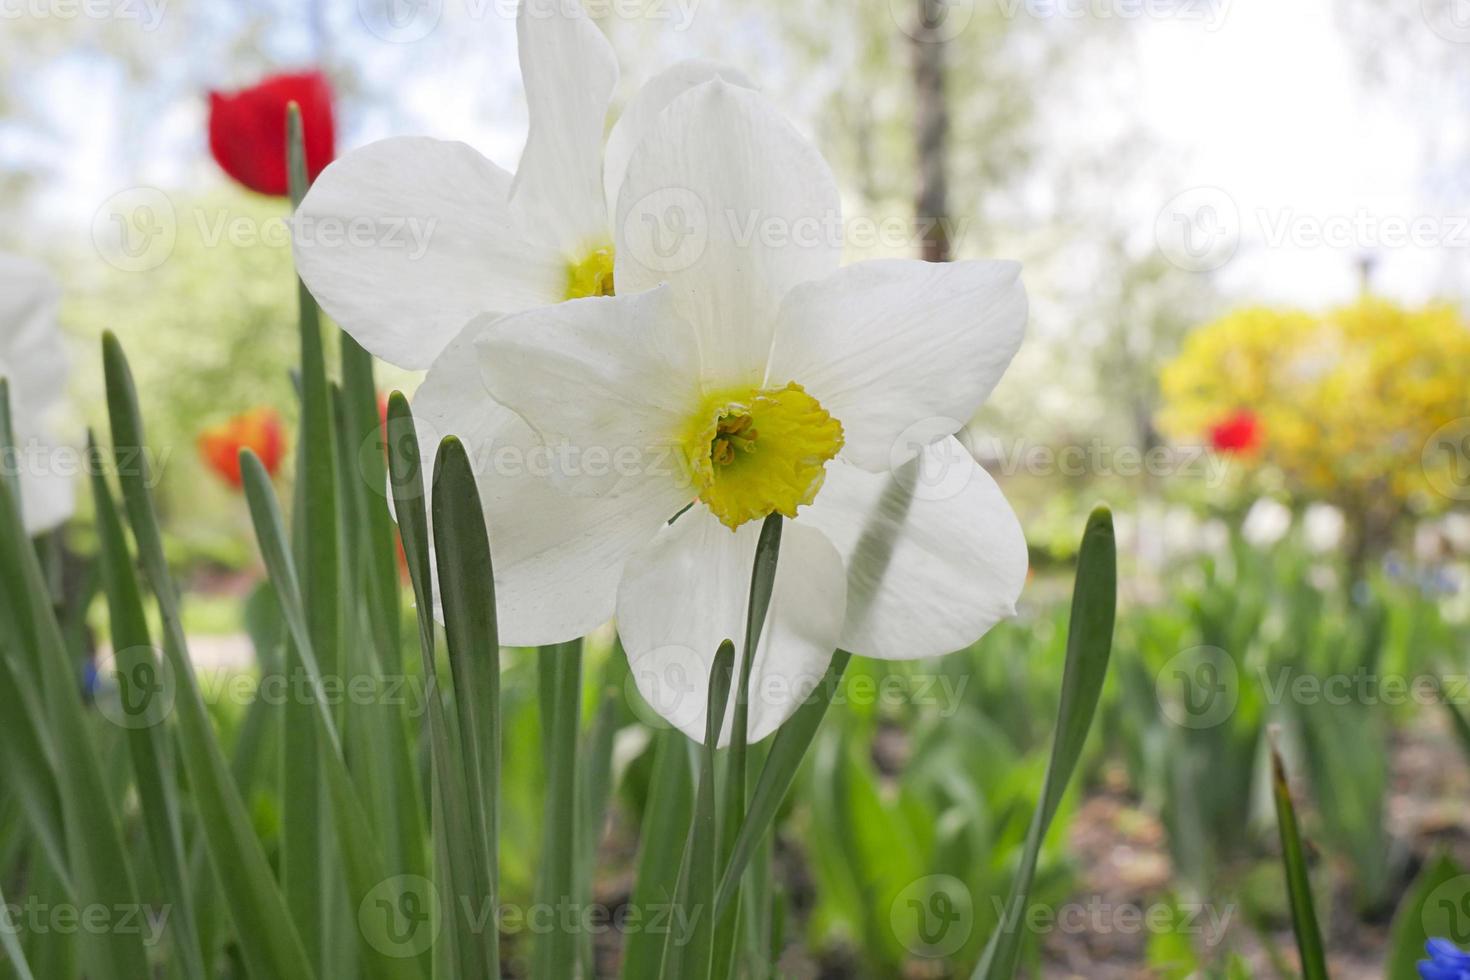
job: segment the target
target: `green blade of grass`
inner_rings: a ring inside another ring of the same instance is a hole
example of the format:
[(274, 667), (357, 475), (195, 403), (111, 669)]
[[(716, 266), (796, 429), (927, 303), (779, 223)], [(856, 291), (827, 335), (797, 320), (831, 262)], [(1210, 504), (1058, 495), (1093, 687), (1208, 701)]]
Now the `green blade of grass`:
[(1272, 784), (1294, 932), (1296, 937), (1304, 980), (1328, 980), (1324, 946), (1315, 912), (1305, 854), (1284, 765), (1274, 744), (1271, 749)]
[(463, 874), (457, 855), (473, 853), (479, 844), (473, 831), (463, 767), (440, 694), (435, 661), (434, 601), (424, 483), (418, 438), (408, 401), (399, 391), (390, 396), (388, 414), (388, 468), (396, 518), (415, 597), (429, 722), (432, 806), (430, 817), (435, 833), (435, 884), (441, 902), (453, 912), (445, 949), (435, 951), (434, 960), (447, 975), (475, 977), (488, 975), (482, 939), (470, 917), (459, 913), (461, 899), (475, 900), (474, 882)]
[[(609, 801), (614, 790), (615, 769), (613, 756), (614, 742), (621, 718), (628, 672), (626, 657), (619, 640), (615, 639), (613, 649), (605, 662), (596, 689), (597, 698), (588, 732), (578, 756), (579, 770), (579, 829), (577, 866), (576, 899), (579, 908), (592, 907), (596, 860), (607, 818)], [(579, 960), (583, 977), (595, 976), (595, 930), (583, 930), (579, 950)]]
[(722, 915), (736, 896), (741, 877), (775, 819), (780, 806), (791, 786), (841, 681), (851, 656), (848, 652), (840, 650), (835, 652), (822, 682), (809, 698), (778, 731), (773, 740), (721, 880), (715, 907), (716, 916)]
[(2, 890), (0, 890), (0, 949), (4, 954), (4, 959), (0, 961), (7, 963), (16, 980), (36, 980), (17, 937), (17, 928), (9, 913), (9, 908)]
[(1101, 506), (1090, 515), (1080, 547), (1070, 617), (1058, 721), (1040, 802), (1034, 814), (1019, 865), (1002, 916), (973, 975), (976, 980), (998, 980), (1014, 976), (1022, 945), (1021, 915), (1028, 902), (1040, 849), (1085, 744), (1109, 664), (1116, 611), (1116, 550), (1111, 513)]
[(721, 645), (712, 663), (708, 692), (704, 743), (700, 751), (701, 763), (693, 814), (679, 871), (670, 930), (666, 938), (660, 976), (666, 980), (700, 980), (711, 975), (716, 917), (713, 913), (717, 875), (718, 822), (719, 816), (715, 779), (716, 748), (721, 734), (733, 679), (735, 653), (733, 641), (727, 639)]
[[(43, 692), (40, 705), (59, 767), (57, 781), (67, 862), (61, 872), (70, 885), (69, 899), (77, 905), (103, 904), (110, 909), (138, 909), (137, 891), (119, 820), (105, 776), (102, 759), (84, 711), (76, 676), (55, 614), (51, 594), (35, 550), (25, 530), (15, 482), (0, 479), (0, 565), (4, 570), (4, 591), (20, 645), (32, 652), (33, 673), (20, 682), (38, 686)], [(140, 936), (118, 929), (86, 930), (79, 944), (89, 977), (120, 980), (147, 975), (147, 956)], [(0, 457), (14, 459), (7, 390), (0, 390)]]
[(146, 579), (160, 611), (163, 627), (163, 648), (175, 681), (175, 705), (179, 727), (178, 745), (202, 833), (237, 935), (243, 938), (238, 948), (250, 975), (258, 980), (314, 976), (311, 962), (284, 901), (214, 730), (187, 651), (176, 588), (169, 574), (153, 500), (142, 423), (131, 373), (117, 337), (106, 333), (103, 342), (106, 389), (116, 467), (130, 523)]
[(0, 739), (0, 765), (4, 766), (8, 789), (12, 791), (31, 831), (35, 836), (45, 860), (68, 891), (72, 888), (68, 873), (62, 804), (55, 776), (60, 772), (58, 759), (32, 684), (22, 681), (18, 666), (6, 658), (13, 642), (8, 639), (1, 643), (5, 649), (0, 655), (0, 688), (8, 692), (6, 735)]
[[(732, 733), (726, 760), (720, 839), (720, 868), (727, 867), (733, 852), (744, 816), (747, 774), (749, 689), (754, 660), (772, 596), (783, 528), (782, 514), (773, 513), (765, 518), (761, 528), (754, 559), (748, 595), (744, 639), (734, 696)], [(735, 894), (716, 924), (713, 978), (723, 980), (733, 973), (740, 932), (740, 879), (736, 879)]]
[[(159, 667), (146, 620), (142, 596), (115, 503), (99, 462), (101, 458), (89, 435), (88, 454), (100, 555), (117, 676), (128, 685), (122, 705), (130, 722), (126, 727), (126, 738), (153, 864), (172, 907), (169, 923), (180, 971), (186, 977), (201, 980), (208, 974), (200, 946), (195, 907), (186, 872), (187, 866), (167, 718), (172, 706), (163, 700), (173, 692), (155, 680)], [(133, 693), (142, 694), (142, 700), (134, 700)]]
[[(498, 899), (498, 854), (500, 729), (499, 646), (490, 544), (478, 490), (465, 446), (452, 435), (442, 441), (436, 465), (432, 497), (433, 529), (446, 640), (454, 687), (463, 774), (472, 836), (470, 849), (461, 855), (474, 895), (488, 908), (495, 909)], [(499, 976), (498, 934), (486, 928), (479, 937), (489, 976)]]
[[(686, 739), (680, 731), (670, 728), (659, 732), (655, 737), (654, 760), (640, 836), (637, 872), (630, 904), (637, 921), (644, 924), (674, 901), (675, 894), (668, 884), (676, 880), (686, 832), (693, 812), (694, 785)], [(663, 949), (663, 938), (652, 928), (629, 930), (625, 946), (621, 975), (624, 980), (641, 980), (658, 975)]]
[[(325, 775), (337, 841), (353, 910), (359, 910), (384, 900), (391, 911), (413, 885), (404, 875), (392, 876), (346, 763), (341, 737), (327, 699), (323, 673), (316, 657), (307, 614), (270, 477), (257, 456), (247, 448), (240, 455), (243, 484), (261, 554), (310, 685), (303, 700), (312, 709), (322, 771)], [(364, 929), (359, 949), (360, 965), (367, 974), (386, 979), (420, 977), (415, 960), (418, 951), (402, 952), (399, 947), (412, 948), (414, 944)]]
[(555, 927), (542, 933), (535, 944), (535, 977), (572, 977), (578, 954), (579, 937), (572, 917), (561, 913), (575, 902), (577, 876), (578, 834), (577, 749), (581, 708), (582, 641), (575, 641), (539, 648), (537, 658), (544, 749), (547, 763), (547, 783), (537, 904), (557, 910)]
[[(301, 591), (311, 642), (322, 671), (340, 677), (339, 557), (333, 412), (318, 307), (303, 282), (296, 276), (299, 311), (301, 402), (302, 509), (296, 514), (303, 550)], [(292, 702), (286, 710), (286, 760), (283, 788), (282, 879), (291, 908), (314, 959), (330, 975), (325, 931), (329, 897), (321, 792), (321, 769), (313, 720), (307, 706)], [(287, 110), (287, 159), (292, 209), (298, 207), (308, 188), (302, 117), (294, 102)], [(288, 670), (294, 687), (305, 667), (298, 651)]]

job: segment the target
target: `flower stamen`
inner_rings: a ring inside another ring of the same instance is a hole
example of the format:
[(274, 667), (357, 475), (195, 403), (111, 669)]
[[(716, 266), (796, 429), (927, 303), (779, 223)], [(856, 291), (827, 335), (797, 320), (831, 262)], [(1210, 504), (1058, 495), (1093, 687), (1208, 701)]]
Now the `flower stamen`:
[(794, 381), (781, 388), (751, 389), (723, 392), (708, 396), (690, 424), (684, 446), (699, 497), (721, 521), (732, 528), (776, 511), (793, 518), (798, 507), (810, 503), (823, 483), (826, 463), (836, 455), (843, 443), (842, 425)]

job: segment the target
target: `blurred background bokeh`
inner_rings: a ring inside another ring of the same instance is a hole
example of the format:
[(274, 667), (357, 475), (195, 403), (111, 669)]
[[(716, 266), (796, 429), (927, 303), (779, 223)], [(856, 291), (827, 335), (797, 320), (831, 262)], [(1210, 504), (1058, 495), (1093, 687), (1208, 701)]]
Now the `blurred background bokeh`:
[[(1059, 688), (1072, 551), (1090, 506), (1105, 499), (1117, 513), (1123, 580), (1114, 669), (1083, 771), (1044, 856), (1030, 966), (1044, 976), (1290, 975), (1291, 945), (1265, 772), (1265, 728), (1275, 724), (1298, 776), (1337, 976), (1411, 976), (1398, 954), (1428, 930), (1425, 910), (1444, 900), (1452, 939), (1470, 941), (1470, 654), (1470, 12), (1457, 0), (1296, 0), (1280, 4), (1223, 0), (605, 0), (587, 3), (620, 54), (623, 96), (673, 61), (694, 56), (739, 64), (825, 152), (843, 189), (847, 257), (1019, 258), (1032, 307), (1027, 343), (988, 407), (969, 425), (971, 448), (999, 479), (1026, 527), (1034, 571), (1017, 620), (938, 666), (855, 661), (849, 678), (873, 681), (831, 715), (782, 824), (777, 856), (788, 904), (790, 976), (940, 976), (975, 957), (992, 927), (1040, 782)], [(62, 320), (74, 354), (70, 440), (103, 418), (99, 335), (114, 329), (129, 351), (158, 458), (171, 557), (187, 586), (195, 649), (249, 673), (245, 602), (261, 576), (242, 500), (200, 437), (257, 409), (245, 438), (295, 441), (295, 304), (284, 202), (239, 188), (209, 155), (207, 97), (288, 69), (321, 68), (334, 90), (338, 152), (396, 133), (463, 140), (513, 170), (527, 127), (510, 0), (105, 0), (90, 5), (21, 0), (0, 6), (0, 249), (45, 260), (63, 284)], [(646, 715), (624, 703), (601, 901), (624, 901), (648, 765)], [(534, 698), (509, 705), (506, 779), (520, 778), (506, 816), (506, 893), (529, 891), (540, 787), (515, 748), (535, 756)], [(899, 909), (954, 893), (970, 916), (961, 944), (942, 950), (896, 924)], [(380, 381), (410, 391), (418, 379), (380, 367)], [(67, 532), (75, 549), (89, 550), (86, 515)]]

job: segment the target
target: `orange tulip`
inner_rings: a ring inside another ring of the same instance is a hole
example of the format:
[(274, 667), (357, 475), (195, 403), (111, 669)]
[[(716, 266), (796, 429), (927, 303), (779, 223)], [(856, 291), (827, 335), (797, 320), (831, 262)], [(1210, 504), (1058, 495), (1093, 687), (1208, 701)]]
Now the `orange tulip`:
[(208, 466), (230, 485), (238, 489), (242, 484), (239, 457), (240, 450), (248, 448), (254, 451), (270, 474), (275, 475), (285, 452), (285, 434), (279, 414), (270, 407), (258, 407), (241, 414), (221, 424), (204, 430), (198, 438), (198, 447), (201, 457)]

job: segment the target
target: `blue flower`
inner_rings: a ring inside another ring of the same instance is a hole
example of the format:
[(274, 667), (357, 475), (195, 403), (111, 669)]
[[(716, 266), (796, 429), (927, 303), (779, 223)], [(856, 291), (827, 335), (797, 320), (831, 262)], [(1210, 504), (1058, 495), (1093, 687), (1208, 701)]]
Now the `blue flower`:
[(1419, 962), (1418, 969), (1422, 980), (1470, 980), (1470, 955), (1445, 939), (1429, 939), (1427, 946), (1427, 951), (1431, 960)]

